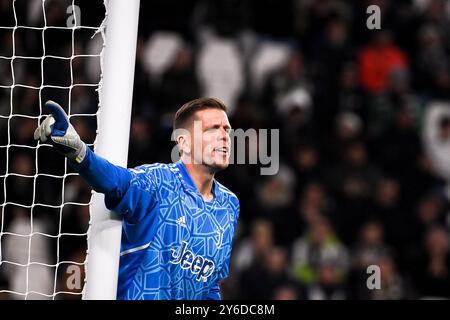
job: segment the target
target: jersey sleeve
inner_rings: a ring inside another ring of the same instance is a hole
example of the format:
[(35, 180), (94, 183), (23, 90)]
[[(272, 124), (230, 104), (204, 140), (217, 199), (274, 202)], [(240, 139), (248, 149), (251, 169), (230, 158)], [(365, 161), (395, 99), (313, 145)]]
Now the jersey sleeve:
[(119, 197), (112, 195), (105, 195), (105, 204), (107, 208), (120, 214), (123, 215), (127, 222), (136, 223), (142, 220), (157, 204), (157, 190), (160, 183), (160, 179), (157, 173), (157, 168), (153, 166), (144, 165), (129, 170), (131, 174), (131, 179), (128, 187), (123, 195)]
[(119, 214), (128, 222), (135, 223), (142, 219), (156, 204), (156, 198), (157, 180), (151, 166), (141, 166), (134, 169), (128, 169), (114, 165), (105, 159), (97, 155), (88, 148), (86, 155), (80, 164), (73, 161), (69, 162), (91, 186), (96, 191), (105, 194), (105, 204), (107, 208)]
[(129, 170), (120, 166), (114, 165), (105, 159), (97, 155), (87, 147), (86, 156), (80, 164), (79, 164), (72, 160), (69, 161), (70, 164), (88, 183), (95, 191), (117, 197), (121, 197), (127, 189), (131, 180), (132, 176)]

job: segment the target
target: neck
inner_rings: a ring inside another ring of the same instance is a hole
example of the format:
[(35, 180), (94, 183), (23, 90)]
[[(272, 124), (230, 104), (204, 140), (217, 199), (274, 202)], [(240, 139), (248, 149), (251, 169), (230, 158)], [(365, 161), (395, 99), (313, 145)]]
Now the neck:
[(204, 165), (198, 164), (184, 163), (187, 170), (197, 189), (202, 196), (205, 201), (211, 201), (214, 196), (212, 190), (214, 175), (214, 173), (209, 170)]

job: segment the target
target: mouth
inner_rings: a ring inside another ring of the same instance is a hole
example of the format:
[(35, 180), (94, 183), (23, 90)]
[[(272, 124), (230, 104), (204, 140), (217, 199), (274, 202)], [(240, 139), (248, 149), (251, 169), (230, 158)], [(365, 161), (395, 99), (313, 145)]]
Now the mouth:
[(227, 147), (218, 147), (220, 148), (215, 148), (214, 151), (220, 154), (220, 153), (224, 155), (228, 155), (229, 153), (229, 148)]

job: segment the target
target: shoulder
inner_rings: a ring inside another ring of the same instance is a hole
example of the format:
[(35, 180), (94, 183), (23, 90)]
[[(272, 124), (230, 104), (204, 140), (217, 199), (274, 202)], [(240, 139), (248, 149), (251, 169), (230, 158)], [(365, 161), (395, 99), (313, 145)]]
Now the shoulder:
[(232, 192), (232, 191), (216, 180), (215, 179), (215, 183), (216, 183), (221, 194), (225, 201), (229, 203), (232, 207), (233, 208), (237, 215), (239, 215), (240, 205), (239, 199), (238, 198), (235, 193)]
[(150, 164), (144, 164), (136, 167), (130, 170), (135, 173), (140, 174), (138, 173), (153, 174), (171, 175), (175, 174), (178, 169), (174, 163), (154, 163)]
[(139, 184), (142, 181), (158, 185), (159, 184), (164, 181), (169, 181), (175, 179), (175, 174), (173, 171), (173, 164), (159, 163), (154, 163), (150, 164), (145, 164), (129, 169), (133, 176), (132, 181)]

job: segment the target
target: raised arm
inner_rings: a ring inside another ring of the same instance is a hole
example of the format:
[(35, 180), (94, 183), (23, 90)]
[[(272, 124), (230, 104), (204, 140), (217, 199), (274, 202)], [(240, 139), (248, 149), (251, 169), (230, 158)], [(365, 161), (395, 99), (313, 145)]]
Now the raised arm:
[(94, 154), (81, 139), (71, 124), (67, 115), (61, 106), (52, 101), (47, 101), (45, 106), (51, 113), (34, 132), (34, 138), (43, 142), (49, 141), (57, 150), (69, 159), (69, 162), (92, 187), (96, 191), (115, 198), (121, 198), (129, 186), (132, 176), (128, 169), (118, 166), (112, 164), (105, 159)]

